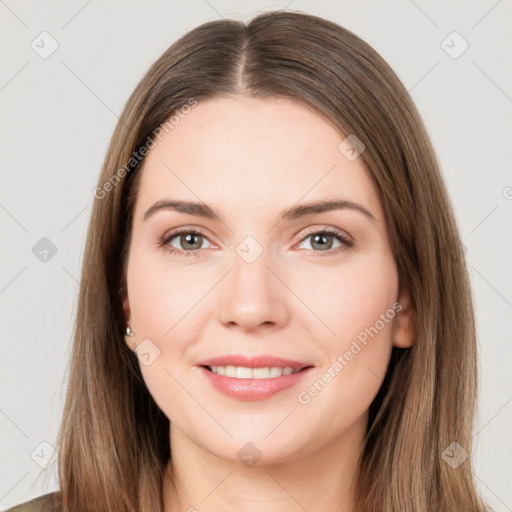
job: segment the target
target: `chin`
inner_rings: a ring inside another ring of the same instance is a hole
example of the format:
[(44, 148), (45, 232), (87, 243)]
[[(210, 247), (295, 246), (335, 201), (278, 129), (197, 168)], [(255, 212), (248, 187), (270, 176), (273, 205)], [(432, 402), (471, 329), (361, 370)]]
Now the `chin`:
[[(216, 443), (211, 446), (207, 444), (203, 446), (215, 456), (228, 462), (233, 463), (240, 463), (249, 468), (256, 466), (280, 464), (292, 460), (305, 451), (304, 445), (296, 440), (285, 439), (276, 432), (265, 438), (267, 434), (263, 435), (261, 433), (256, 436), (251, 436), (246, 433), (237, 437), (234, 432), (232, 434), (236, 437), (224, 443)], [(211, 444), (211, 437), (209, 440)]]

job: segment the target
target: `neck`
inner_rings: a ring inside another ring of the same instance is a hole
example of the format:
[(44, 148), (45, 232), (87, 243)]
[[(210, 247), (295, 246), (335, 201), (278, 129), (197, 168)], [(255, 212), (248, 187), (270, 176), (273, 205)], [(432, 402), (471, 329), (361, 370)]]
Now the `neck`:
[(241, 463), (220, 458), (195, 443), (176, 427), (171, 424), (170, 435), (172, 460), (169, 461), (163, 481), (163, 494), (164, 512), (188, 511), (192, 512), (237, 511), (254, 512), (295, 511), (313, 510), (320, 512), (335, 510), (339, 512), (354, 512), (355, 490), (358, 473), (358, 461), (362, 451), (367, 418), (365, 414), (338, 438), (311, 446), (301, 454), (295, 454), (286, 460), (270, 464), (255, 463), (251, 468)]

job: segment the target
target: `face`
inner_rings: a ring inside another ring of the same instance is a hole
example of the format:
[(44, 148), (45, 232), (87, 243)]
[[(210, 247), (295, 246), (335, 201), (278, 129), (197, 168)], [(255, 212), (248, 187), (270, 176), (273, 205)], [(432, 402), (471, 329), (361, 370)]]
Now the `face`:
[(407, 347), (411, 342), (408, 294), (399, 292), (397, 271), (387, 235), (382, 206), (362, 158), (347, 150), (345, 136), (312, 109), (294, 100), (238, 97), (206, 100), (197, 105), (151, 148), (144, 162), (136, 205), (127, 268), (127, 294), (123, 300), (126, 320), (136, 335), (126, 340), (132, 350), (136, 348), (143, 379), (156, 402), (170, 420), (172, 431), (204, 451), (226, 460), (236, 461), (255, 445), (263, 462), (284, 460), (320, 450), (364, 431), (368, 408), (377, 393), (388, 366), (392, 346)]

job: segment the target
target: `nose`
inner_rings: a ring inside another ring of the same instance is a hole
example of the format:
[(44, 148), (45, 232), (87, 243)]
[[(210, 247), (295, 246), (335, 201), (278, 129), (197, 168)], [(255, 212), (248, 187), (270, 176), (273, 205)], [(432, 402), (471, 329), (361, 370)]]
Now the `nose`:
[(289, 310), (287, 302), (287, 296), (288, 290), (281, 280), (276, 277), (276, 270), (269, 268), (266, 253), (264, 252), (254, 262), (249, 263), (235, 253), (232, 271), (226, 277), (226, 281), (221, 293), (219, 312), (219, 319), (222, 324), (231, 328), (238, 328), (245, 332), (253, 331), (259, 328), (276, 330), (284, 327), (289, 320)]

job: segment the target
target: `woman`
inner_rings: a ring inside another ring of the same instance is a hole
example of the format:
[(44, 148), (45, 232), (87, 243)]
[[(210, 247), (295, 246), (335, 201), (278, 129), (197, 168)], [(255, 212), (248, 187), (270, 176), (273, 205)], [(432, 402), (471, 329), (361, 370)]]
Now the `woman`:
[(97, 188), (85, 253), (68, 392), (59, 442), (60, 490), (28, 503), (35, 510), (92, 511), (328, 510), (349, 511), (488, 511), (476, 493), (471, 468), (471, 433), (476, 392), (475, 328), (468, 277), (454, 216), (431, 144), (412, 100), (392, 70), (368, 44), (332, 22), (301, 13), (273, 12), (257, 16), (248, 24), (226, 20), (207, 23), (186, 34), (158, 59), (131, 95), (113, 135)]

